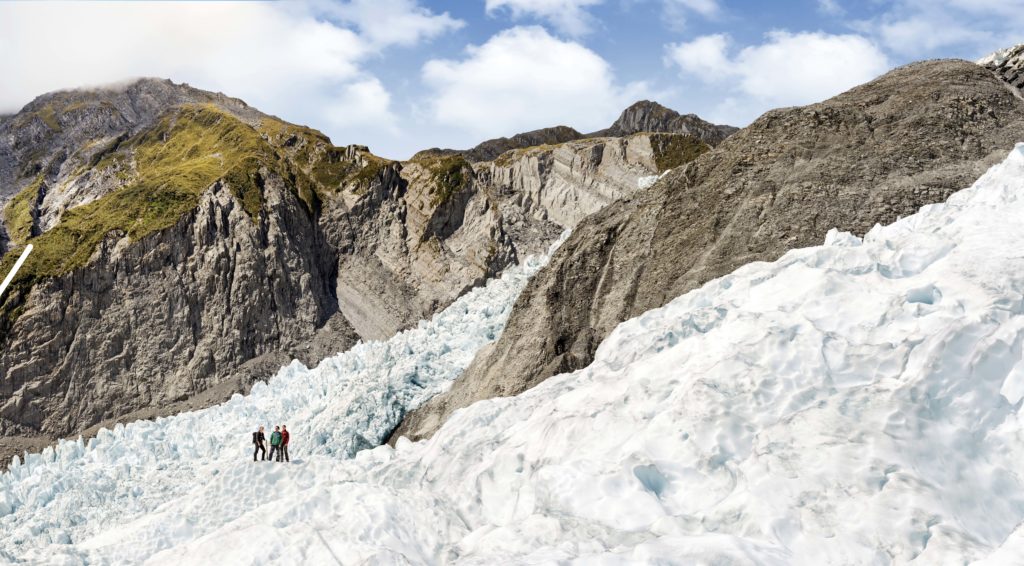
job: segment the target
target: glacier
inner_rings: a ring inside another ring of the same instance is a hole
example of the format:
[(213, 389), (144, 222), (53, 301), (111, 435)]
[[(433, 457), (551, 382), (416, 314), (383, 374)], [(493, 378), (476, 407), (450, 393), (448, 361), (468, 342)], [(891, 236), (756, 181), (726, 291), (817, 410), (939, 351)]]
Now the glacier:
[[(472, 350), (494, 338), (457, 314), (415, 329), (445, 346), (397, 339), (383, 354), (334, 358), (340, 369), (305, 370), (294, 364), (249, 396), (203, 411), (116, 428), (85, 444), (68, 443), (15, 467), (0, 479), (0, 558), (54, 563), (409, 564), (581, 563), (832, 564), (1024, 564), (1024, 381), (1024, 145), (1019, 145), (968, 189), (887, 226), (876, 226), (862, 238), (832, 230), (822, 246), (791, 251), (775, 262), (753, 263), (620, 325), (601, 345), (590, 367), (549, 379), (519, 396), (482, 401), (456, 412), (431, 440), (370, 448), (400, 405), (409, 406), (444, 388)], [(249, 462), (248, 431), (255, 425), (285, 419), (297, 443), (292, 466)], [(451, 366), (419, 350), (437, 347), (464, 351)], [(458, 307), (476, 313), (484, 298), (477, 294)]]
[[(448, 387), (472, 360), (478, 349), (499, 337), (515, 300), (531, 276), (545, 264), (553, 251), (569, 236), (567, 230), (544, 255), (528, 257), (485, 285), (469, 292), (434, 317), (385, 341), (361, 342), (348, 351), (324, 360), (312, 371), (295, 360), (268, 381), (255, 384), (248, 396), (234, 395), (228, 402), (208, 409), (103, 429), (89, 441), (62, 441), (40, 453), (26, 455), (24, 464), (16, 457), (9, 470), (0, 476), (0, 560), (74, 564), (136, 561), (165, 543), (141, 544), (128, 555), (78, 550), (76, 545), (61, 551), (38, 550), (52, 544), (65, 545), (85, 539), (107, 528), (153, 512), (168, 502), (188, 498), (201, 483), (242, 473), (238, 465), (264, 466), (244, 473), (274, 474), (267, 462), (253, 463), (251, 433), (259, 426), (287, 425), (292, 433), (291, 456), (296, 465), (317, 456), (333, 461), (383, 443), (405, 413)], [(225, 521), (250, 508), (236, 504), (219, 517)]]

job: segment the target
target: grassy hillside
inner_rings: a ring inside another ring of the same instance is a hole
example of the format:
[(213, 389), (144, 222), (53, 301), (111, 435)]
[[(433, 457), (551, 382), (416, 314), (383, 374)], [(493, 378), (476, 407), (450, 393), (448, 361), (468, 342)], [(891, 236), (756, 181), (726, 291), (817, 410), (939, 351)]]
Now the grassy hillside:
[[(318, 131), (267, 118), (255, 127), (210, 103), (173, 108), (154, 126), (120, 143), (112, 144), (74, 174), (79, 176), (90, 169), (111, 170), (126, 184), (90, 203), (65, 211), (56, 227), (32, 238), (33, 208), (45, 179), (41, 174), (9, 202), (2, 213), (14, 247), (0, 262), (0, 271), (7, 273), (25, 244), (31, 242), (35, 248), (16, 278), (9, 297), (22, 293), (40, 278), (62, 275), (86, 264), (100, 242), (112, 231), (120, 231), (134, 241), (175, 224), (183, 215), (194, 209), (204, 191), (221, 180), (255, 221), (264, 206), (263, 181), (270, 173), (281, 177), (303, 202), (312, 215), (318, 212), (322, 201), (348, 184), (357, 187), (369, 184), (389, 162), (377, 157), (362, 148), (351, 151), (331, 145), (329, 139)], [(0, 306), (9, 315), (11, 309)]]

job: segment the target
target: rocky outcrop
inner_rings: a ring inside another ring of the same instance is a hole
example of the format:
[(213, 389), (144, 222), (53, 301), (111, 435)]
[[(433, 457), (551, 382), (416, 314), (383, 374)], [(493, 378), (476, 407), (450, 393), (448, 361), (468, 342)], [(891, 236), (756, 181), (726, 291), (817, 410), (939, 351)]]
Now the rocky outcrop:
[(738, 130), (734, 126), (716, 125), (706, 121), (693, 114), (682, 115), (655, 102), (644, 100), (635, 103), (623, 111), (612, 127), (587, 135), (591, 137), (624, 136), (641, 132), (657, 132), (687, 134), (714, 146)]
[(459, 150), (434, 148), (422, 151), (413, 156), (413, 160), (430, 157), (460, 155), (472, 163), (494, 160), (506, 152), (537, 146), (553, 145), (590, 138), (621, 137), (639, 133), (665, 133), (684, 134), (695, 138), (711, 146), (715, 146), (738, 129), (732, 126), (712, 124), (693, 114), (682, 115), (655, 102), (644, 100), (635, 103), (623, 111), (611, 127), (587, 135), (565, 126), (541, 129), (514, 135), (510, 138), (498, 138), (486, 141), (468, 150)]
[(679, 134), (653, 134), (643, 133), (620, 138), (599, 138), (574, 141), (552, 146), (542, 146), (510, 151), (493, 161), (476, 164), (475, 169), (479, 179), (494, 189), (497, 194), (514, 195), (516, 208), (538, 220), (550, 221), (561, 227), (573, 227), (583, 218), (603, 208), (612, 202), (637, 191), (639, 179), (656, 174), (694, 159), (711, 147), (699, 139)]
[(552, 375), (584, 367), (591, 362), (597, 346), (616, 325), (752, 261), (773, 261), (789, 249), (821, 243), (826, 231), (834, 227), (861, 234), (874, 225), (913, 213), (924, 204), (944, 201), (952, 192), (967, 186), (1024, 137), (1024, 101), (986, 69), (965, 61), (929, 61), (903, 67), (823, 103), (769, 112), (686, 167), (678, 168), (647, 190), (617, 202), (586, 218), (519, 298), (501, 339), (480, 353), (453, 388), (408, 415), (392, 437), (422, 438), (433, 433), (454, 410), (477, 400), (519, 393)]
[(675, 134), (639, 134), (623, 138), (604, 138), (533, 147), (506, 152), (497, 160), (471, 164), (460, 155), (425, 154), (401, 165), (402, 186), (384, 183), (379, 190), (398, 190), (398, 194), (363, 197), (343, 213), (360, 219), (341, 222), (330, 217), (339, 209), (325, 209), (325, 226), (350, 226), (359, 233), (329, 238), (354, 251), (340, 255), (337, 293), (343, 313), (363, 338), (384, 338), (444, 307), (472, 286), (479, 285), (522, 256), (542, 252), (564, 229), (574, 227), (582, 218), (638, 190), (640, 180), (694, 158), (711, 147), (692, 137)]
[(976, 62), (992, 71), (1005, 82), (1019, 90), (1024, 88), (1024, 43), (1013, 47), (1000, 50)]

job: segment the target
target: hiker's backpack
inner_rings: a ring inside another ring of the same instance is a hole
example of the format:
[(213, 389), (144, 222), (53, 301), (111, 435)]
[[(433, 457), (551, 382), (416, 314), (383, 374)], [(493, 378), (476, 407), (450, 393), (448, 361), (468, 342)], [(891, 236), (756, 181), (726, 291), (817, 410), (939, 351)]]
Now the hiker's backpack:
[(253, 434), (253, 438), (252, 440), (253, 444), (258, 444), (258, 438), (259, 432), (254, 432)]

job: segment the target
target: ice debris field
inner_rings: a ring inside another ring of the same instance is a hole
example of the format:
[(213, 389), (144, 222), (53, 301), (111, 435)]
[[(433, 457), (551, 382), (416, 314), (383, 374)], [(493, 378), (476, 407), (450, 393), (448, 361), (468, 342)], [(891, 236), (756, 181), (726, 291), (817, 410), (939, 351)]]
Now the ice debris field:
[[(413, 405), (442, 386), (499, 330), (513, 298), (532, 267), (476, 292), (420, 328), (382, 344), (366, 344), (311, 371), (292, 365), (253, 394), (207, 410), (116, 429), (84, 447), (73, 442), (15, 468), (0, 479), (0, 542), (6, 559), (56, 563), (249, 564), (537, 563), (876, 564), (1020, 564), (1024, 559), (1024, 425), (1020, 416), (1024, 387), (1024, 146), (1019, 146), (968, 190), (861, 238), (833, 231), (821, 247), (793, 250), (774, 263), (754, 263), (617, 327), (587, 369), (554, 377), (520, 396), (483, 401), (456, 413), (430, 441), (354, 451), (379, 442), (401, 404)], [(287, 414), (302, 465), (252, 464), (246, 438), (254, 422), (278, 422)]]

